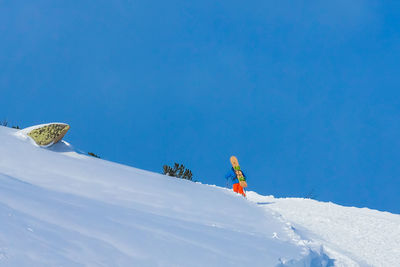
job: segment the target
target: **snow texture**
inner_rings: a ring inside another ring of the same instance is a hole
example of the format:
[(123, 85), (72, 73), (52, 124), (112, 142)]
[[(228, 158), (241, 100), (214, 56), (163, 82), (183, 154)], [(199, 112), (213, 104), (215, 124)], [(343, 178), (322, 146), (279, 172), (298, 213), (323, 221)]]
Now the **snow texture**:
[(277, 199), (271, 196), (261, 196), (254, 192), (248, 192), (248, 196), (249, 200), (263, 206), (265, 210), (274, 211), (276, 216), (282, 218), (282, 221), (289, 221), (295, 232), (301, 236), (305, 236), (314, 243), (323, 245), (325, 252), (331, 257), (335, 259), (335, 266), (400, 266), (400, 215), (393, 214), (386, 212), (382, 212), (366, 208), (345, 207), (329, 202), (328, 203), (320, 202), (310, 199), (290, 198)]
[(248, 200), (227, 189), (169, 177), (87, 156), (78, 152), (64, 140), (46, 149), (35, 146), (23, 132), (0, 126), (0, 249), (0, 266), (212, 266), (310, 266), (314, 267), (341, 266), (400, 266), (399, 252), (400, 236), (399, 215), (363, 209), (341, 207), (333, 204), (301, 199), (277, 199), (249, 192)]

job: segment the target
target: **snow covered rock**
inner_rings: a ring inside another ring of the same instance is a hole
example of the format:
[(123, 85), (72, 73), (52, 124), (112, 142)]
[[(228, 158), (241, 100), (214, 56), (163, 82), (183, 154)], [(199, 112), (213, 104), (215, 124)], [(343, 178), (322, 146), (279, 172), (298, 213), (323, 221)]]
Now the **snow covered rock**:
[(38, 145), (42, 147), (47, 147), (52, 145), (58, 142), (63, 138), (70, 128), (69, 124), (61, 123), (49, 123), (47, 124), (43, 124), (30, 127), (24, 129), (19, 131), (18, 134), (21, 136), (28, 136)]

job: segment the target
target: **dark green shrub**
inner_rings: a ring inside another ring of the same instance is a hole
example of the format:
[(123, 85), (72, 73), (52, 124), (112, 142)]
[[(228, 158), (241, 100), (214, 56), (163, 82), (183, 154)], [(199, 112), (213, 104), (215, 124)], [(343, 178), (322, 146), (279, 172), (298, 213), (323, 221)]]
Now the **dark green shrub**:
[(163, 174), (170, 176), (188, 180), (192, 181), (193, 177), (191, 170), (184, 168), (186, 167), (182, 164), (175, 163), (173, 167), (166, 165), (163, 166)]
[(99, 156), (91, 152), (88, 152), (88, 156), (89, 155), (93, 157), (100, 158)]
[[(2, 121), (0, 121), (0, 126), (10, 127), (7, 125), (9, 124), (7, 120), (5, 119)], [(18, 129), (19, 129), (21, 128), (17, 125), (15, 126), (11, 126), (11, 128)]]

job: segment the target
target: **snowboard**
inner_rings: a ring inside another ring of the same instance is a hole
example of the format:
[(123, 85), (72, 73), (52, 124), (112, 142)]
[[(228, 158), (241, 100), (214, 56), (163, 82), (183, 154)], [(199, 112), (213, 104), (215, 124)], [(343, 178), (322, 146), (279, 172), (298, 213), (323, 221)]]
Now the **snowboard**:
[(67, 124), (61, 123), (51, 123), (49, 124), (41, 125), (38, 127), (33, 127), (35, 128), (31, 130), (26, 134), (34, 140), (36, 144), (42, 147), (47, 147), (52, 145), (60, 141), (65, 135), (70, 128), (71, 127)]
[(247, 186), (247, 183), (245, 178), (240, 168), (240, 166), (238, 160), (235, 156), (231, 156), (230, 159), (230, 161), (234, 170), (235, 173), (239, 181), (240, 186), (244, 188), (248, 187)]

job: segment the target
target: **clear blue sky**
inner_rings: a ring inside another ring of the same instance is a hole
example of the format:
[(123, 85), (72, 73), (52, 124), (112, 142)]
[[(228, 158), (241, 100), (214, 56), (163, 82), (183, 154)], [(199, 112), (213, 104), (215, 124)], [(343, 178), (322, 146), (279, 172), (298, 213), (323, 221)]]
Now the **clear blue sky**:
[(236, 154), (248, 176), (249, 190), (281, 197), (304, 197), (314, 190), (317, 199), (361, 207), (368, 207), (400, 213), (400, 1), (287, 1), (185, 1), (181, 0), (163, 1), (98, 0), (62, 1), (40, 0), (36, 1), (0, 0), (0, 118), (24, 127), (47, 122), (58, 121), (69, 123), (72, 127), (65, 139), (79, 149), (99, 154), (102, 158), (161, 173), (163, 164), (184, 163), (201, 182), (225, 186), (224, 175), (229, 167), (229, 155)]

